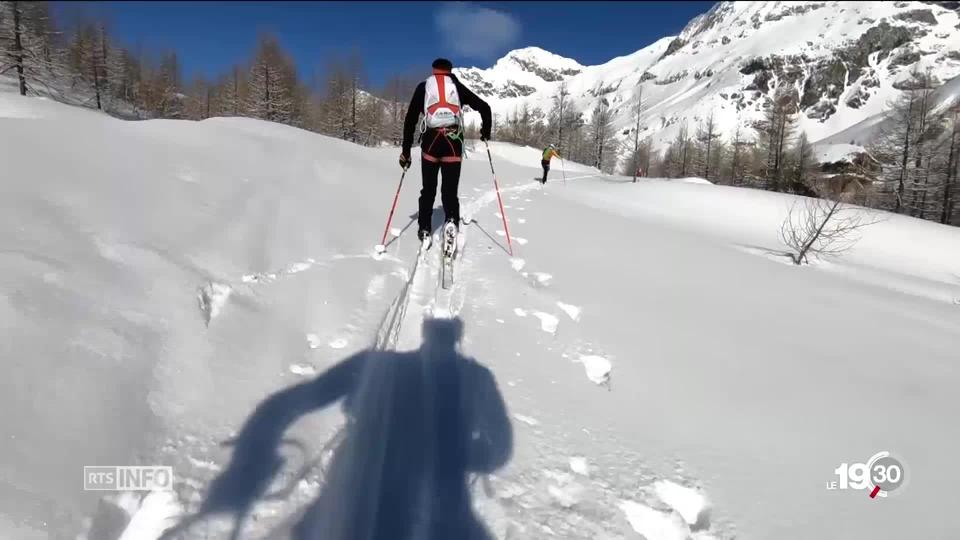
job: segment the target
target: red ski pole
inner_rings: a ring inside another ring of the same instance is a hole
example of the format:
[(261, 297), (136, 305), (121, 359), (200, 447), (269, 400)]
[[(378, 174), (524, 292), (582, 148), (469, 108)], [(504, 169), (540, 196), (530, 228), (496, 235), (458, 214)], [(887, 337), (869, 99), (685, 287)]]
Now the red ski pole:
[(506, 236), (508, 244), (508, 250), (511, 257), (513, 256), (512, 243), (509, 231), (507, 219), (504, 209), (496, 175), (492, 161), (492, 157), (486, 139), (484, 141), (491, 169), (501, 215), (502, 217)]
[(402, 187), (403, 181), (406, 173), (409, 167), (405, 167), (403, 171), (390, 211), (387, 222), (380, 245), (378, 247), (378, 251), (385, 251), (386, 247), (385, 248), (386, 239), (395, 210)]

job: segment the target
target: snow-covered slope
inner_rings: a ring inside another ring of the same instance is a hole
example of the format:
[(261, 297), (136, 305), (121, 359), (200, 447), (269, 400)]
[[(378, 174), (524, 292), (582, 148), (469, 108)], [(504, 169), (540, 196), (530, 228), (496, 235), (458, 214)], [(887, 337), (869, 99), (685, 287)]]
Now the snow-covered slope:
[[(408, 173), (386, 255), (372, 256), (399, 176), (395, 149), (369, 149), (284, 126), (248, 119), (126, 122), (45, 100), (0, 94), (0, 329), (0, 538), (56, 538), (145, 539), (206, 499), (213, 510), (242, 506), (243, 493), (277, 495), (253, 504), (241, 538), (281, 537), (318, 493), (341, 503), (433, 477), (414, 463), (457, 466), (457, 448), (428, 446), (421, 423), (431, 419), (499, 457), (492, 462), (424, 486), (447, 487), (406, 503), (469, 504), (492, 538), (834, 538), (939, 538), (960, 529), (952, 490), (960, 481), (954, 462), (960, 331), (960, 230), (898, 216), (865, 230), (861, 243), (843, 259), (798, 269), (763, 253), (778, 248), (777, 227), (795, 198), (779, 194), (687, 182), (649, 180), (636, 184), (582, 167), (555, 168), (546, 187), (535, 183), (537, 150), (497, 143), (491, 146), (516, 252), (510, 259), (485, 152), (476, 147), (464, 165), (460, 187), (465, 213), (472, 215), (452, 292), (437, 291), (435, 251), (410, 275), (417, 243), (412, 232), (419, 173)], [(427, 396), (470, 391), (472, 378), (444, 386), (424, 375), (444, 366), (421, 362), (439, 343), (420, 339), (421, 322), (429, 313), (460, 317), (465, 327), (460, 350), (485, 368), (484, 407), (505, 400), (507, 417), (457, 416), (457, 399), (410, 411)], [(83, 465), (163, 464), (174, 467), (176, 493), (115, 497), (98, 506), (101, 493), (80, 490)], [(871, 500), (865, 491), (826, 491), (839, 463), (863, 461), (882, 449), (905, 462), (908, 484), (886, 499)], [(421, 354), (379, 356), (345, 405), (360, 415), (341, 438), (341, 407), (305, 414), (338, 387), (335, 365), (368, 346), (389, 329), (400, 351), (422, 349)], [(214, 518), (188, 530), (187, 538), (225, 538), (232, 522)], [(276, 393), (300, 383), (316, 383), (316, 390), (283, 401)], [(327, 479), (362, 478), (346, 492), (332, 491)], [(258, 475), (277, 472), (276, 485), (260, 484)], [(409, 463), (388, 472), (369, 463)], [(491, 440), (491, 424), (510, 427)]]
[(638, 51), (597, 66), (584, 66), (533, 47), (512, 52), (488, 69), (459, 69), (461, 78), (491, 100), (495, 111), (502, 115), (512, 113), (523, 101), (547, 111), (561, 81), (566, 81), (576, 106), (590, 114), (600, 95), (609, 100), (615, 111), (615, 125), (620, 133), (633, 127), (630, 102), (641, 83), (647, 107), (642, 119), (643, 135), (652, 137), (656, 148), (663, 148), (685, 121), (693, 130), (697, 122), (714, 112), (725, 135), (731, 136), (737, 123), (747, 127), (761, 118), (763, 105), (778, 87), (793, 89), (801, 107), (800, 126), (814, 142), (832, 135), (883, 111), (899, 91), (897, 87), (913, 68), (931, 69), (941, 82), (960, 75), (960, 13), (930, 2), (719, 2), (710, 11), (693, 19), (679, 35), (666, 37)]
[[(841, 147), (845, 145), (856, 145), (860, 147), (867, 145), (889, 120), (889, 112), (880, 112), (857, 123), (840, 132), (820, 140), (815, 144), (820, 148)], [(935, 90), (930, 97), (933, 104), (930, 109), (933, 114), (941, 113), (949, 106), (960, 103), (960, 76), (956, 76)]]

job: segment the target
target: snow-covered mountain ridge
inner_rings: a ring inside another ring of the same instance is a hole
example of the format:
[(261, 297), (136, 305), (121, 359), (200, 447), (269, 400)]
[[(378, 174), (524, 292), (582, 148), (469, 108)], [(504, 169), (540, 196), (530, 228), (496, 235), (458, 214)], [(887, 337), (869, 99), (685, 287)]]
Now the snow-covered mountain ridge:
[(685, 122), (691, 129), (712, 111), (725, 135), (731, 136), (737, 124), (748, 127), (761, 118), (764, 105), (780, 87), (792, 91), (799, 104), (799, 126), (814, 141), (825, 139), (885, 110), (913, 69), (930, 70), (941, 83), (960, 75), (960, 14), (952, 3), (906, 2), (735, 2), (718, 2), (711, 10), (691, 20), (678, 36), (667, 36), (631, 54), (591, 67), (535, 47), (513, 50), (488, 69), (468, 68), (456, 70), (461, 79), (490, 101), (495, 113), (504, 118), (525, 103), (548, 111), (561, 84), (565, 82), (574, 104), (588, 116), (600, 97), (608, 99), (614, 111), (614, 125), (623, 136), (632, 129), (631, 102), (642, 85), (646, 107), (641, 120), (642, 136), (651, 136), (655, 148), (663, 148)]

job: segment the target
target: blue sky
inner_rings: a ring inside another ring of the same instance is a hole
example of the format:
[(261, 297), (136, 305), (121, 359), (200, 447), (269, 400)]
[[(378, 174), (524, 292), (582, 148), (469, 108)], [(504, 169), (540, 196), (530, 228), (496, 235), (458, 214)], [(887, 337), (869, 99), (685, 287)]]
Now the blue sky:
[(259, 31), (272, 31), (292, 55), (305, 79), (322, 65), (327, 56), (355, 49), (362, 54), (370, 83), (378, 85), (393, 73), (425, 68), (436, 56), (446, 56), (459, 66), (474, 65), (486, 68), (510, 49), (534, 45), (586, 64), (596, 64), (637, 50), (666, 35), (677, 34), (689, 19), (708, 10), (714, 2), (289, 2), (52, 2), (61, 23), (78, 13), (106, 19), (112, 32), (126, 45), (141, 44), (149, 50), (172, 49), (179, 53), (186, 79), (195, 74), (218, 74), (250, 58)]

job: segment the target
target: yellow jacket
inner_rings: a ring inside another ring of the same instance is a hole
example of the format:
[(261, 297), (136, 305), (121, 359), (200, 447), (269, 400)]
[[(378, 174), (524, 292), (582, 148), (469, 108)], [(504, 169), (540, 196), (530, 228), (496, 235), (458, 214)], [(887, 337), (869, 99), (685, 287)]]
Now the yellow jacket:
[(554, 157), (560, 158), (561, 157), (557, 151), (553, 148), (548, 147), (544, 149), (543, 154), (542, 160), (548, 162)]

